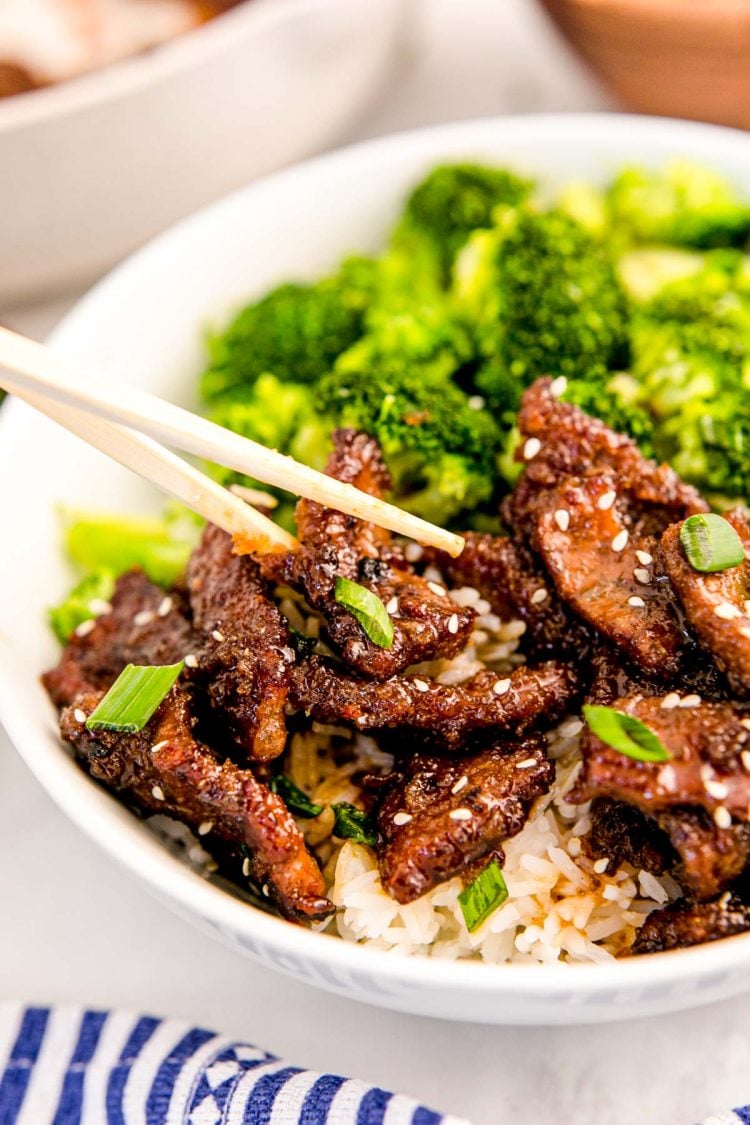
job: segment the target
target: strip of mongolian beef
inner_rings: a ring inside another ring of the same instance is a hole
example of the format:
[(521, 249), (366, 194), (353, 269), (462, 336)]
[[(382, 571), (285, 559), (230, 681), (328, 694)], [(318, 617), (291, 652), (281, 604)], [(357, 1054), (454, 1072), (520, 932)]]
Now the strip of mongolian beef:
[[(566, 844), (548, 846), (573, 890), (550, 893), (549, 909), (582, 885), (606, 904), (629, 879), (644, 892), (616, 953), (649, 953), (721, 938), (750, 929), (750, 522), (740, 509), (722, 518), (668, 467), (646, 460), (634, 444), (563, 400), (559, 382), (540, 378), (524, 394), (519, 417), (521, 476), (501, 506), (503, 536), (469, 531), (458, 559), (405, 544), (389, 532), (306, 499), (296, 506), (298, 547), (282, 555), (239, 556), (226, 533), (208, 525), (180, 583), (166, 591), (135, 570), (120, 577), (107, 612), (78, 628), (44, 682), (61, 715), (61, 731), (84, 770), (143, 815), (163, 814), (185, 823), (236, 881), (239, 870), (291, 920), (324, 921), (341, 903), (336, 881), (342, 843), (366, 849), (387, 900), (404, 908), (456, 880), (465, 924), (473, 932), (509, 894), (529, 894), (517, 873), (505, 883), (503, 867), (553, 800), (578, 818)], [(103, 729), (96, 721), (130, 667), (177, 666), (176, 679), (136, 729)], [(391, 482), (380, 448), (368, 434), (336, 430), (326, 472), (377, 497), (388, 497)], [(538, 849), (521, 858), (520, 870), (534, 871), (548, 861)], [(503, 622), (514, 631), (488, 651), (487, 629), (502, 635)]]

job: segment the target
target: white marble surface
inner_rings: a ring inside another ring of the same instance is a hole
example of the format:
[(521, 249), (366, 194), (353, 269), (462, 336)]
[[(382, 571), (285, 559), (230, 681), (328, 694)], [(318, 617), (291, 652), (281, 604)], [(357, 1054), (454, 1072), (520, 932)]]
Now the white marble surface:
[[(740, 999), (697, 1012), (597, 1028), (515, 1030), (429, 1021), (371, 1009), (308, 989), (254, 966), (188, 927), (109, 861), (57, 812), (0, 732), (0, 792), (4, 801), (0, 830), (0, 998), (124, 1006), (173, 1015), (241, 1035), (305, 1065), (357, 1075), (412, 1094), (482, 1125), (509, 1122), (520, 1125), (689, 1125), (712, 1110), (750, 1099), (750, 1033), (745, 1022), (747, 1001)], [(440, 120), (496, 113), (604, 107), (606, 99), (563, 51), (527, 0), (426, 0), (417, 32), (384, 101), (358, 129), (355, 139)], [(42, 337), (69, 305), (69, 299), (31, 309), (6, 310), (0, 318)]]

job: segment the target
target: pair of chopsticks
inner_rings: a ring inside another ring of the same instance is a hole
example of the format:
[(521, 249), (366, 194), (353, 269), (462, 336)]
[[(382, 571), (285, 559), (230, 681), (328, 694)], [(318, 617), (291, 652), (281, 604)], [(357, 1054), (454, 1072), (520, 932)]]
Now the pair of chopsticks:
[(388, 503), (308, 467), (147, 392), (108, 379), (104, 386), (48, 347), (0, 327), (0, 387), (24, 401), (89, 444), (151, 482), (233, 536), (242, 549), (262, 552), (294, 549), (298, 541), (278, 525), (163, 446), (169, 446), (219, 464), (276, 487), (458, 556), (465, 544), (462, 538)]

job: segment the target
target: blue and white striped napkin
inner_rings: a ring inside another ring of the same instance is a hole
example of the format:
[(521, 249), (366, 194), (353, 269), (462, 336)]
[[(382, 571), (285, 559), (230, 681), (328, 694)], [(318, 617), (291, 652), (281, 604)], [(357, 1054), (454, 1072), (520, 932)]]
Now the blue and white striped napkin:
[(444, 1116), (403, 1095), (393, 1094), (354, 1079), (314, 1072), (291, 1065), (254, 1046), (183, 1023), (121, 1012), (0, 1005), (0, 1125), (469, 1125), (454, 1117)]
[(730, 1111), (711, 1116), (703, 1121), (700, 1125), (750, 1125), (750, 1104)]

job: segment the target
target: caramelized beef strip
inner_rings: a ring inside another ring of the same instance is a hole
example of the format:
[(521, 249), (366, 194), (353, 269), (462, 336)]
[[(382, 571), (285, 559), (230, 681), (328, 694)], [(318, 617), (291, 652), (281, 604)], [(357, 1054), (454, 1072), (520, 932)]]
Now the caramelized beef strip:
[(750, 859), (750, 826), (746, 823), (734, 823), (727, 829), (719, 828), (702, 808), (680, 808), (672, 810), (665, 810), (657, 814), (656, 821), (667, 834), (679, 860), (672, 869), (672, 874), (680, 885), (691, 897), (700, 901), (707, 901), (714, 898), (733, 884), (744, 872)]
[(229, 761), (221, 763), (210, 748), (195, 740), (188, 695), (184, 688), (175, 686), (142, 732), (131, 734), (87, 730), (84, 723), (101, 699), (101, 692), (82, 695), (61, 716), (62, 737), (74, 746), (77, 758), (94, 778), (111, 790), (126, 794), (142, 811), (172, 815), (195, 830), (210, 823), (210, 831), (223, 841), (246, 846), (251, 854), (252, 877), (260, 886), (267, 884), (281, 911), (288, 917), (315, 919), (327, 916), (333, 909), (326, 897), (323, 876), (307, 848), (295, 820), (282, 801), (248, 771), (239, 768)]
[(164, 589), (154, 584), (140, 571), (134, 570), (118, 578), (111, 604), (111, 612), (97, 618), (93, 627), (83, 635), (73, 634), (63, 651), (59, 664), (41, 678), (56, 707), (68, 706), (81, 692), (108, 689), (128, 663), (143, 665), (160, 665), (176, 663), (195, 650), (199, 642), (190, 623), (182, 596), (176, 590), (166, 595)]
[(568, 710), (578, 691), (577, 676), (572, 666), (552, 661), (535, 667), (523, 666), (504, 679), (489, 671), (482, 671), (462, 686), (445, 686), (418, 676), (396, 677), (384, 682), (370, 683), (346, 674), (326, 658), (312, 657), (293, 670), (290, 698), (293, 705), (319, 721), (349, 723), (360, 730), (407, 728), (429, 732), (431, 739), (450, 749), (459, 749), (474, 735), (495, 731), (519, 733), (537, 725), (550, 725)]
[[(474, 611), (454, 605), (441, 585), (429, 583), (414, 573), (394, 545), (389, 532), (309, 500), (301, 500), (296, 512), (300, 549), (286, 556), (263, 556), (261, 565), (272, 580), (283, 582), (303, 591), (310, 605), (325, 616), (330, 642), (340, 651), (345, 661), (360, 673), (374, 679), (386, 679), (413, 664), (440, 657), (452, 658), (465, 647), (472, 629)], [(351, 430), (339, 430), (333, 434), (334, 449), (326, 468), (327, 474), (379, 498), (390, 489), (390, 480), (376, 440)], [(389, 608), (394, 624), (393, 644), (387, 649), (373, 643), (352, 614), (334, 598), (337, 576), (357, 582), (376, 595)]]
[(622, 861), (655, 874), (670, 873), (690, 897), (700, 901), (711, 900), (735, 883), (745, 870), (750, 858), (750, 825), (734, 824), (728, 829), (719, 829), (705, 811), (699, 808), (678, 807), (660, 812), (653, 819), (636, 807), (608, 798), (596, 798), (591, 810), (592, 829), (584, 839), (587, 852), (593, 857), (611, 859), (610, 870), (614, 870)]
[(681, 805), (700, 806), (714, 817), (719, 827), (730, 827), (725, 822), (729, 814), (744, 822), (750, 820), (750, 712), (728, 703), (701, 703), (697, 697), (682, 697), (695, 706), (676, 706), (677, 695), (670, 697), (628, 697), (619, 701), (617, 709), (636, 717), (657, 735), (670, 755), (668, 762), (645, 762), (628, 757), (605, 744), (588, 728), (581, 741), (584, 765), (570, 800), (579, 803), (597, 796), (608, 796), (636, 805), (649, 815)]
[(679, 539), (682, 524), (675, 524), (666, 529), (660, 542), (666, 572), (680, 599), (687, 621), (703, 645), (711, 652), (720, 668), (725, 672), (734, 691), (744, 697), (750, 694), (750, 582), (750, 524), (744, 512), (736, 509), (726, 517), (739, 535), (745, 549), (746, 558), (739, 566), (715, 573), (702, 573), (693, 569), (685, 555)]
[(668, 679), (679, 672), (686, 641), (658, 552), (658, 537), (671, 522), (708, 509), (696, 491), (683, 483), (670, 468), (647, 461), (630, 439), (616, 434), (572, 405), (559, 402), (552, 393), (550, 379), (540, 379), (525, 392), (518, 420), (522, 438), (518, 456), (525, 461), (525, 470), (504, 508), (505, 518), (516, 534), (526, 537), (549, 573), (559, 596), (581, 617), (625, 652), (644, 672)]
[(522, 542), (509, 538), (474, 532), (465, 532), (465, 548), (456, 559), (435, 550), (426, 554), (437, 565), (451, 585), (468, 585), (477, 589), (502, 620), (521, 619), (527, 629), (521, 639), (521, 648), (534, 660), (571, 656), (579, 658), (588, 649), (590, 642), (588, 631), (581, 621), (575, 618), (557, 597), (547, 576), (531, 552)]
[(478, 862), (491, 856), (502, 862), (501, 842), (521, 831), (528, 818), (534, 800), (549, 790), (556, 774), (539, 735), (507, 747), (494, 747), (460, 760), (417, 754), (410, 760), (403, 774), (393, 775), (378, 813), (378, 824), (382, 839), (378, 854), (384, 886), (397, 901), (407, 904), (434, 886), (460, 873), (477, 874)]
[(650, 914), (638, 932), (632, 948), (634, 954), (654, 953), (696, 945), (735, 935), (750, 930), (750, 907), (736, 897), (725, 899), (723, 895), (718, 901), (693, 905), (680, 902)]
[(238, 743), (256, 760), (269, 760), (282, 754), (286, 741), (285, 706), (288, 692), (289, 670), (295, 659), (288, 628), (279, 611), (267, 595), (267, 586), (253, 558), (234, 554), (231, 536), (217, 527), (208, 524), (188, 564), (187, 581), (194, 622), (204, 635), (198, 655), (198, 676), (205, 685), (214, 707), (227, 722)]
[(668, 839), (656, 823), (636, 807), (606, 797), (595, 799), (590, 810), (591, 830), (583, 839), (585, 851), (593, 858), (607, 858), (611, 861), (608, 868), (611, 874), (622, 862), (628, 862), (634, 867), (659, 875), (671, 868), (676, 860)]

